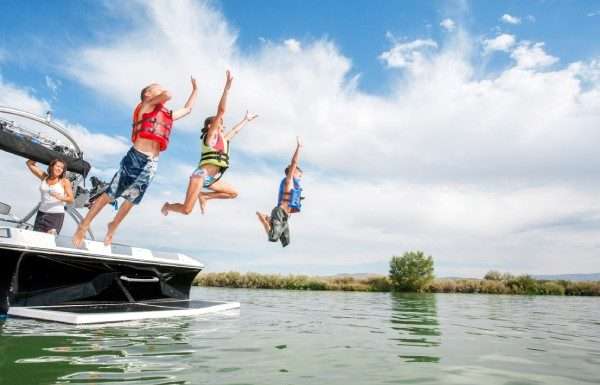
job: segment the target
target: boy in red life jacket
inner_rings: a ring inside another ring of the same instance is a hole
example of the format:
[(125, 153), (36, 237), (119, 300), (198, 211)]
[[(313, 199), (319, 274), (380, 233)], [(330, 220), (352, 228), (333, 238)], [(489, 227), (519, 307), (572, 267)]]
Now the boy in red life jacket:
[(285, 176), (280, 183), (277, 205), (273, 209), (270, 217), (259, 212), (255, 213), (263, 226), (268, 236), (269, 241), (274, 242), (280, 241), (284, 248), (290, 243), (290, 237), (288, 220), (290, 215), (301, 211), (302, 190), (300, 183), (302, 176), (302, 171), (298, 165), (299, 161), (299, 154), (302, 147), (302, 140), (297, 136), (297, 146), (292, 158), (290, 165), (285, 170)]
[(191, 77), (192, 91), (184, 107), (178, 110), (172, 111), (165, 108), (165, 103), (171, 99), (171, 94), (158, 84), (150, 84), (141, 90), (141, 101), (136, 108), (133, 115), (132, 134), (133, 146), (121, 161), (120, 168), (113, 178), (107, 190), (96, 200), (79, 226), (73, 237), (73, 244), (80, 248), (86, 232), (94, 218), (109, 203), (120, 197), (125, 199), (114, 219), (108, 225), (108, 229), (104, 241), (104, 245), (110, 245), (114, 234), (119, 225), (129, 212), (133, 206), (140, 203), (156, 172), (159, 153), (167, 149), (173, 121), (182, 118), (190, 113), (197, 96), (197, 87), (195, 79)]

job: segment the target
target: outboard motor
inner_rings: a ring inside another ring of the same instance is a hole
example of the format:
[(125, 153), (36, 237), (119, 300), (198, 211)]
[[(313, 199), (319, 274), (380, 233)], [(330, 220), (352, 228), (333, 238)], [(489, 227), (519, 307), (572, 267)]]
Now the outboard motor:
[(92, 186), (92, 187), (89, 194), (90, 194), (89, 202), (88, 207), (103, 193), (108, 189), (109, 185), (109, 183), (105, 182), (94, 176), (90, 177), (90, 179)]

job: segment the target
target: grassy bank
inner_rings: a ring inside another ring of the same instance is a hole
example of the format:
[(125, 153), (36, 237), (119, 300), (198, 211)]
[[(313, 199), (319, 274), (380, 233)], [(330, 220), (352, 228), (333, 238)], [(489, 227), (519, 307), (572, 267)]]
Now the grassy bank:
[[(342, 277), (313, 277), (301, 275), (286, 275), (249, 273), (243, 274), (236, 272), (227, 272), (223, 273), (200, 273), (193, 283), (198, 286), (211, 287), (246, 288), (304, 290), (362, 291), (371, 292), (388, 292), (393, 290), (392, 284), (389, 278), (385, 276), (375, 276), (364, 278)], [(545, 281), (533, 279), (529, 276), (509, 277), (497, 279), (436, 279), (424, 288), (424, 292), (439, 293), (466, 293), (560, 295), (600, 296), (600, 282)]]
[(237, 272), (227, 272), (223, 273), (202, 273), (197, 276), (194, 282), (196, 286), (215, 287), (268, 289), (307, 290), (326, 290), (349, 291), (391, 291), (390, 281), (385, 276), (362, 279), (357, 279), (350, 277), (337, 278), (335, 277), (311, 277), (303, 275), (289, 275), (285, 276), (273, 274), (265, 274), (251, 273), (241, 274)]

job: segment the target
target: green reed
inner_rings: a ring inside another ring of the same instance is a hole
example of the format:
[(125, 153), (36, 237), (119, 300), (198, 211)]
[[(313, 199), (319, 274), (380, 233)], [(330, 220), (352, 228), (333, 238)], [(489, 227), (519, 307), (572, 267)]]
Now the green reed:
[[(193, 283), (198, 286), (213, 287), (264, 289), (354, 291), (373, 292), (388, 292), (393, 290), (392, 284), (388, 276), (348, 277), (328, 277), (296, 275), (263, 274), (257, 273), (222, 272), (218, 273), (200, 273)], [(493, 294), (567, 295), (592, 296), (600, 296), (600, 281), (591, 282), (555, 281), (537, 280), (527, 275), (513, 276), (507, 274), (497, 279), (436, 279), (425, 288), (424, 292), (437, 293), (470, 293)]]

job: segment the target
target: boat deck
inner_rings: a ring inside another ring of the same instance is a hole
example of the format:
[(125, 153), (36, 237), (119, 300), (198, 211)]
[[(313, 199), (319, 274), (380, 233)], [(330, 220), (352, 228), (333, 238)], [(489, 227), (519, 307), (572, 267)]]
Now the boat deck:
[(24, 251), (37, 251), (49, 254), (56, 254), (70, 256), (79, 258), (130, 262), (146, 264), (195, 268), (200, 270), (204, 268), (203, 264), (191, 257), (181, 253), (159, 251), (119, 244), (105, 245), (101, 242), (89, 240), (84, 240), (81, 249), (73, 246), (71, 237), (59, 236), (12, 227), (0, 227), (0, 247)]

